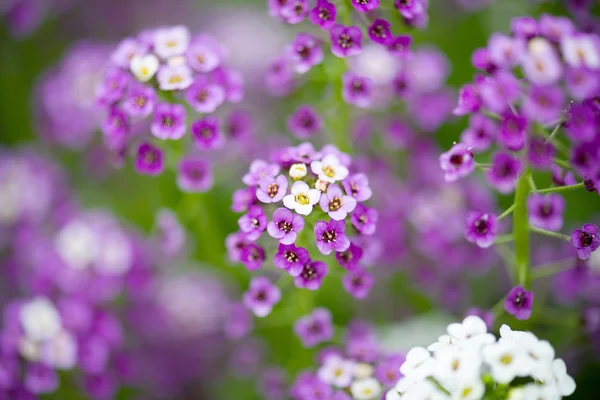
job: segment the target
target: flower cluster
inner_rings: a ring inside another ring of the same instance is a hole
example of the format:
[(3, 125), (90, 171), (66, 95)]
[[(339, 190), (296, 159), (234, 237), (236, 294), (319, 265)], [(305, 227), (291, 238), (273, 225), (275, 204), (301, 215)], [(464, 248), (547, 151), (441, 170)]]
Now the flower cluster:
[(400, 353), (389, 354), (381, 350), (379, 341), (372, 326), (363, 322), (355, 321), (350, 324), (345, 333), (345, 338), (343, 347), (332, 346), (324, 347), (317, 355), (318, 368), (316, 372), (310, 371), (304, 372), (297, 376), (295, 381), (290, 390), (291, 397), (295, 400), (307, 400), (317, 398), (336, 400), (368, 400), (381, 399), (383, 393), (394, 386), (402, 376), (398, 370), (406, 358)]
[(559, 358), (555, 358), (555, 351), (548, 341), (538, 339), (532, 332), (512, 330), (508, 325), (501, 326), (499, 339), (487, 331), (486, 323), (479, 317), (469, 316), (461, 323), (453, 323), (448, 326), (447, 334), (440, 337), (438, 341), (425, 348), (417, 346), (408, 352), (400, 370), (404, 376), (386, 396), (387, 400), (428, 398), (437, 399), (480, 399), (489, 397), (502, 398), (560, 398), (571, 395), (575, 389), (575, 381), (567, 374), (565, 362)]
[[(273, 263), (276, 268), (292, 276), (297, 287), (312, 290), (318, 289), (328, 272), (327, 264), (314, 258), (323, 255), (335, 254), (338, 264), (348, 272), (344, 280), (344, 287), (356, 297), (363, 298), (374, 282), (361, 266), (362, 249), (358, 243), (362, 237), (375, 234), (378, 217), (378, 211), (363, 204), (373, 196), (367, 175), (352, 171), (351, 158), (333, 146), (326, 146), (317, 152), (309, 142), (298, 146), (285, 148), (276, 154), (272, 162), (257, 160), (252, 163), (249, 171), (242, 179), (247, 187), (236, 192), (233, 197), (233, 210), (246, 213), (238, 219), (239, 232), (230, 235), (227, 240), (230, 259), (235, 262), (241, 262), (251, 271), (260, 269), (267, 257), (267, 247), (274, 248)], [(259, 291), (256, 298), (269, 299)], [(261, 237), (266, 238), (263, 246), (258, 242)]]
[[(132, 151), (136, 170), (141, 174), (157, 175), (163, 172), (166, 162), (164, 151), (165, 141), (181, 141), (188, 131), (195, 146), (199, 152), (222, 148), (225, 141), (225, 125), (231, 122), (222, 122), (212, 114), (225, 102), (239, 103), (244, 95), (243, 81), (241, 73), (225, 66), (227, 51), (209, 34), (200, 34), (192, 37), (188, 29), (182, 25), (143, 31), (135, 38), (125, 38), (113, 53), (103, 81), (97, 91), (98, 102), (106, 109), (106, 117), (102, 125), (104, 143), (108, 149), (123, 157)], [(180, 185), (184, 191), (204, 191), (211, 186), (211, 173), (208, 163), (197, 155), (191, 155), (181, 160), (179, 165)]]

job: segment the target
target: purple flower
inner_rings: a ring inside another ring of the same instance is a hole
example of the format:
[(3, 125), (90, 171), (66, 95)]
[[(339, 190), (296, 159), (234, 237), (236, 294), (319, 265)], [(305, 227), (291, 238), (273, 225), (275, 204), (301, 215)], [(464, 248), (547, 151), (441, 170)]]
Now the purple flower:
[(524, 39), (530, 39), (534, 37), (538, 34), (538, 25), (536, 20), (532, 17), (528, 16), (522, 17), (516, 17), (511, 20), (511, 30), (514, 36)]
[(328, 271), (327, 264), (321, 261), (309, 261), (308, 263), (304, 264), (303, 268), (299, 275), (294, 278), (294, 283), (296, 287), (310, 290), (314, 290), (318, 289), (321, 285), (323, 278), (327, 275)]
[(367, 176), (363, 173), (359, 173), (351, 176), (344, 180), (342, 184), (347, 194), (355, 198), (355, 200), (360, 202), (369, 200), (372, 195), (372, 191), (369, 185), (369, 181)]
[(289, 155), (293, 161), (302, 163), (309, 164), (318, 159), (322, 158), (322, 154), (316, 151), (311, 143), (306, 142), (299, 145), (295, 147), (289, 149)]
[(345, 221), (338, 221), (332, 220), (328, 223), (324, 221), (317, 221), (314, 228), (314, 232), (317, 242), (317, 246), (322, 254), (329, 255), (334, 250), (340, 252), (342, 252), (348, 249), (350, 245), (350, 241), (345, 233), (346, 223)]
[(254, 243), (250, 243), (243, 247), (240, 254), (240, 260), (245, 266), (248, 270), (253, 271), (259, 269), (264, 261), (265, 257), (264, 249), (258, 245)]
[(117, 102), (124, 96), (130, 83), (131, 83), (132, 79), (126, 72), (118, 68), (110, 68), (106, 73), (103, 81), (101, 85), (98, 89), (97, 96), (99, 103), (103, 105), (109, 105)]
[(561, 229), (563, 225), (563, 214), (565, 206), (564, 198), (558, 194), (549, 194), (545, 195), (541, 194), (531, 194), (527, 200), (527, 205), (529, 212), (529, 223), (533, 226), (552, 231), (557, 231)]
[(582, 228), (572, 232), (570, 239), (571, 243), (577, 250), (578, 255), (580, 259), (584, 260), (588, 259), (591, 253), (600, 247), (600, 237), (598, 234), (598, 229), (596, 225), (592, 224), (585, 224)]
[(356, 55), (360, 53), (362, 49), (362, 32), (358, 27), (354, 26), (347, 27), (338, 23), (330, 29), (330, 37), (332, 44), (331, 50), (334, 55), (341, 58)]
[[(231, 262), (242, 262), (242, 250), (252, 243), (243, 232), (236, 232), (227, 236), (225, 242), (227, 250), (228, 255)], [(248, 254), (245, 255), (248, 256)]]
[(144, 118), (148, 116), (152, 113), (156, 103), (156, 94), (154, 89), (150, 86), (139, 84), (135, 84), (130, 87), (122, 102), (121, 106), (124, 112), (128, 114), (130, 117), (137, 118)]
[(493, 76), (495, 77), (489, 77), (482, 82), (479, 86), (480, 94), (482, 100), (485, 107), (490, 110), (497, 113), (504, 113), (509, 107), (509, 106), (517, 101), (521, 95), (521, 91), (518, 80), (511, 73), (500, 71)]
[(196, 71), (202, 73), (207, 73), (212, 71), (221, 64), (223, 57), (223, 52), (216, 40), (212, 37), (208, 35), (198, 35), (192, 39), (192, 41), (186, 52), (186, 58), (189, 65)]
[(516, 182), (521, 171), (522, 165), (520, 160), (507, 153), (499, 152), (493, 155), (491, 169), (487, 171), (486, 178), (489, 184), (498, 190), (501, 194), (507, 194), (513, 192), (515, 188)]
[(37, 394), (52, 393), (59, 387), (59, 378), (57, 373), (50, 367), (40, 363), (41, 364), (28, 364), (25, 371), (24, 384), (25, 388), (32, 393)]
[(355, 209), (357, 202), (353, 196), (344, 195), (340, 187), (336, 184), (330, 184), (326, 193), (323, 193), (320, 198), (320, 205), (322, 210), (329, 215), (331, 219), (338, 221), (344, 220), (348, 214)]
[(193, 84), (185, 91), (185, 100), (191, 105), (193, 109), (200, 113), (213, 113), (225, 100), (225, 91), (221, 86), (211, 83), (206, 77), (202, 76), (195, 80)]
[(208, 116), (195, 122), (191, 126), (191, 132), (197, 147), (202, 150), (218, 149), (222, 148), (225, 142), (225, 138), (220, 129), (220, 125), (218, 119), (212, 116)]
[(290, 132), (300, 139), (307, 139), (321, 131), (323, 127), (323, 121), (320, 115), (309, 105), (303, 105), (298, 107), (294, 113), (287, 119), (287, 126)]
[(280, 15), (284, 18), (287, 23), (292, 24), (297, 24), (303, 21), (308, 11), (308, 0), (286, 0), (284, 5), (282, 5), (280, 11)]
[(576, 101), (581, 101), (596, 94), (600, 88), (600, 77), (597, 71), (588, 70), (587, 68), (568, 68), (565, 77), (565, 86), (568, 94)]
[(323, 60), (324, 55), (321, 47), (321, 43), (319, 39), (312, 35), (307, 33), (299, 33), (296, 37), (294, 41), (287, 50), (288, 55), (296, 72), (300, 74), (303, 74), (309, 71), (312, 67), (320, 64)]
[(164, 170), (164, 159), (162, 150), (148, 143), (141, 143), (138, 148), (136, 157), (135, 166), (136, 171), (141, 174), (152, 175), (160, 175)]
[(560, 87), (553, 86), (531, 86), (528, 96), (524, 100), (522, 104), (522, 109), (524, 116), (531, 120), (546, 124), (557, 120), (561, 117), (563, 104), (564, 104), (564, 94)]
[(331, 318), (331, 314), (326, 308), (317, 308), (310, 314), (302, 317), (297, 320), (294, 325), (294, 333), (298, 336), (302, 343), (303, 347), (308, 348), (312, 348), (333, 338), (333, 327)]
[(488, 331), (490, 331), (493, 329), (495, 318), (495, 316), (493, 312), (489, 310), (474, 307), (467, 310), (466, 315), (467, 316), (472, 315), (480, 317), (485, 323), (487, 327)]
[(496, 125), (493, 121), (481, 114), (473, 114), (470, 118), (468, 128), (463, 131), (461, 137), (461, 141), (467, 146), (475, 151), (480, 152), (487, 151), (493, 143), (495, 139), (497, 129)]
[(279, 97), (288, 95), (295, 88), (295, 81), (294, 72), (286, 57), (281, 57), (272, 61), (269, 66), (265, 78), (265, 84), (270, 94), (274, 96), (279, 96)]
[(244, 91), (244, 78), (240, 71), (234, 70), (229, 68), (219, 67), (212, 72), (211, 76), (214, 83), (222, 87), (225, 91), (226, 100), (231, 103), (238, 103), (243, 100), (245, 92)]
[(555, 154), (555, 150), (553, 145), (548, 141), (542, 138), (537, 137), (530, 140), (528, 145), (527, 152), (527, 158), (530, 164), (535, 168), (542, 169), (546, 169), (550, 168), (553, 164), (553, 159)]
[(325, 30), (329, 30), (335, 25), (336, 13), (336, 9), (335, 5), (331, 3), (326, 0), (317, 0), (317, 4), (310, 12), (308, 16), (309, 21)]
[(412, 38), (407, 35), (399, 35), (392, 38), (385, 44), (389, 52), (398, 56), (404, 56), (409, 54), (409, 50), (412, 43)]
[(304, 221), (302, 216), (294, 213), (286, 208), (278, 208), (273, 215), (273, 220), (267, 224), (267, 231), (270, 236), (279, 240), (280, 243), (286, 245), (293, 244), (297, 238), (297, 234), (304, 228)]
[(538, 26), (539, 31), (538, 33), (554, 43), (560, 43), (562, 38), (568, 35), (570, 36), (575, 30), (573, 23), (568, 17), (558, 17), (547, 14), (543, 14), (539, 19)]
[(252, 330), (253, 324), (252, 317), (242, 303), (235, 303), (230, 306), (225, 318), (224, 325), (224, 332), (227, 338), (235, 340), (243, 338)]
[(235, 212), (246, 212), (250, 206), (256, 203), (256, 189), (252, 187), (247, 187), (235, 191), (232, 197), (232, 204), (231, 209)]
[(379, 44), (386, 45), (391, 41), (393, 37), (390, 28), (391, 24), (387, 21), (383, 19), (375, 19), (371, 25), (368, 29), (369, 36), (372, 41)]
[(261, 178), (266, 176), (274, 178), (280, 171), (280, 167), (276, 164), (270, 164), (265, 161), (261, 160), (256, 160), (251, 163), (248, 173), (242, 178), (243, 183), (250, 186), (258, 185)]
[(525, 41), (520, 38), (512, 38), (503, 34), (495, 33), (490, 37), (487, 48), (489, 53), (490, 60), (497, 66), (500, 68), (510, 68), (518, 65), (526, 51)]
[(552, 175), (552, 179), (553, 183), (557, 186), (565, 186), (577, 184), (576, 183), (575, 177), (573, 173), (567, 170), (564, 170), (556, 165), (551, 166)]
[(110, 348), (104, 340), (98, 336), (93, 335), (87, 337), (78, 344), (78, 364), (83, 371), (90, 374), (97, 374), (103, 372), (107, 366), (110, 356)]
[(375, 282), (375, 279), (372, 274), (361, 268), (349, 271), (343, 279), (342, 283), (345, 290), (349, 293), (355, 298), (359, 299), (363, 299), (367, 297), (369, 293)]
[(264, 317), (271, 313), (273, 306), (279, 302), (281, 298), (281, 292), (279, 288), (271, 283), (267, 277), (261, 276), (256, 276), (250, 282), (249, 289), (243, 294), (243, 304), (249, 309), (258, 317)]
[(352, 4), (355, 9), (359, 12), (362, 13), (366, 12), (371, 11), (379, 7), (379, 0), (352, 0)]
[(83, 379), (83, 386), (87, 394), (89, 394), (90, 398), (97, 399), (110, 399), (114, 397), (119, 387), (119, 383), (115, 376), (110, 372), (106, 372), (99, 374), (85, 375)]
[(598, 164), (600, 158), (597, 147), (590, 143), (575, 143), (572, 147), (570, 161), (575, 171), (582, 176), (587, 176), (593, 171)]
[(358, 246), (351, 242), (350, 246), (345, 252), (336, 252), (336, 258), (340, 266), (347, 270), (354, 270), (358, 266), (363, 254), (362, 248)]
[(461, 87), (459, 94), (458, 105), (453, 111), (454, 115), (460, 116), (479, 111), (482, 105), (479, 90), (476, 85), (472, 84), (468, 84)]
[(310, 257), (308, 251), (302, 247), (297, 247), (293, 244), (287, 245), (279, 244), (277, 252), (274, 257), (274, 263), (275, 267), (285, 270), (293, 277), (298, 276), (302, 271), (305, 265), (310, 262)]
[(593, 140), (596, 136), (595, 114), (589, 107), (583, 104), (579, 104), (572, 104), (567, 113), (567, 120), (564, 124), (565, 130), (569, 138), (574, 141), (578, 141), (587, 142)]
[(405, 356), (399, 354), (386, 357), (376, 365), (374, 374), (375, 378), (387, 388), (391, 388), (404, 376), (399, 372), (400, 367), (406, 360)]
[(253, 206), (249, 209), (248, 213), (239, 218), (238, 223), (240, 230), (246, 234), (249, 240), (256, 241), (260, 237), (262, 233), (266, 228), (268, 220), (264, 212), (260, 206)]
[(396, 0), (395, 6), (400, 12), (403, 17), (407, 19), (412, 19), (417, 17), (424, 13), (425, 13), (426, 9), (424, 4), (423, 4), (422, 0)]
[(470, 175), (475, 170), (475, 164), (472, 151), (464, 143), (457, 143), (449, 151), (441, 154), (439, 158), (440, 166), (445, 173), (444, 175), (446, 182), (452, 182), (456, 181), (460, 178)]
[(510, 314), (515, 316), (518, 320), (527, 320), (531, 316), (532, 310), (532, 306), (534, 298), (534, 294), (520, 286), (516, 286), (509, 292), (505, 301), (504, 306), (505, 310)]
[(510, 112), (504, 114), (500, 127), (498, 135), (498, 142), (510, 151), (519, 151), (525, 147), (526, 135), (528, 125), (526, 118), (515, 115)]
[(363, 235), (372, 235), (375, 233), (377, 225), (379, 215), (377, 210), (373, 208), (368, 208), (359, 202), (351, 216), (351, 220), (354, 227)]
[(254, 133), (254, 121), (251, 113), (246, 110), (240, 109), (231, 112), (226, 118), (223, 129), (226, 135), (233, 140), (242, 140), (251, 138)]
[(180, 160), (178, 168), (177, 183), (179, 189), (185, 192), (196, 192), (200, 193), (208, 191), (213, 185), (214, 180), (212, 170), (209, 162), (203, 159), (196, 157), (187, 157)]
[(368, 108), (373, 104), (374, 90), (374, 85), (372, 80), (368, 78), (359, 76), (351, 72), (347, 72), (342, 76), (343, 83), (342, 92), (342, 96), (345, 102), (360, 108)]
[(151, 133), (156, 137), (163, 140), (168, 139), (178, 140), (184, 136), (186, 132), (186, 112), (185, 107), (179, 104), (158, 103), (155, 108), (153, 120), (151, 127)]
[(127, 134), (129, 133), (130, 127), (127, 115), (123, 111), (116, 107), (113, 107), (102, 124), (102, 132), (106, 140), (108, 140), (111, 148), (119, 145), (123, 143)]
[(392, 118), (386, 122), (384, 129), (386, 144), (389, 148), (394, 150), (405, 149), (414, 141), (415, 133), (411, 127), (407, 123), (400, 119)]
[(288, 183), (287, 179), (284, 175), (280, 175), (275, 178), (273, 178), (266, 176), (262, 177), (259, 182), (259, 187), (256, 192), (256, 196), (261, 202), (266, 203), (274, 203), (278, 202), (282, 200), (286, 192), (288, 187)]
[(466, 224), (465, 237), (469, 242), (473, 243), (482, 248), (490, 247), (495, 241), (497, 229), (497, 218), (495, 215), (487, 213), (483, 213), (476, 211), (468, 212), (466, 219)]

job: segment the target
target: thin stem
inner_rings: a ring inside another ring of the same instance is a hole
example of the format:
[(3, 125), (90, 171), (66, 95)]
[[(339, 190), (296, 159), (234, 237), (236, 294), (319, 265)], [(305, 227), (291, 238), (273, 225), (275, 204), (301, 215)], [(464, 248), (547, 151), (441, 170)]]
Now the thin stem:
[(532, 272), (532, 280), (542, 279), (543, 278), (554, 275), (558, 273), (566, 271), (571, 269), (577, 266), (577, 263), (573, 262), (567, 263), (566, 264), (564, 260), (560, 262), (551, 263), (542, 265), (534, 268)]
[(491, 311), (495, 314), (493, 315), (497, 318), (505, 311), (504, 309), (505, 297), (502, 297), (491, 309)]
[(480, 112), (486, 116), (495, 120), (500, 120), (504, 119), (498, 114), (484, 109)]
[(502, 220), (504, 218), (508, 216), (515, 210), (516, 206), (514, 203), (513, 205), (512, 205), (498, 217), (498, 220)]
[(494, 239), (494, 244), (499, 244), (506, 243), (510, 242), (514, 240), (514, 238), (512, 234), (505, 234), (507, 235), (503, 235), (496, 237), (495, 241)]
[(531, 174), (531, 169), (527, 168), (524, 173), (519, 179), (516, 186), (515, 201), (515, 209), (513, 215), (513, 233), (515, 244), (515, 249), (517, 276), (518, 283), (525, 288), (529, 288), (531, 283), (530, 270), (530, 257), (528, 213), (526, 203), (527, 197), (529, 193), (529, 177)]
[(551, 142), (555, 136), (558, 132), (561, 126), (561, 124), (558, 124), (547, 138), (545, 143)]
[(579, 183), (579, 184), (564, 186), (552, 187), (554, 188), (541, 189), (536, 192), (540, 193), (548, 193), (561, 192), (566, 191), (577, 190), (581, 188), (584, 188), (584, 183)]
[(499, 244), (493, 247), (503, 260), (506, 267), (507, 274), (512, 282), (514, 281), (515, 273), (515, 269), (514, 267), (516, 263), (516, 258), (514, 253), (504, 244)]
[(569, 162), (568, 161), (555, 158), (552, 160), (558, 165), (564, 168), (572, 170), (573, 168)]
[(532, 192), (536, 192), (537, 190), (537, 188), (534, 179), (532, 175), (531, 174), (528, 178), (529, 185), (530, 187)]
[(551, 231), (531, 226), (530, 229), (531, 231), (548, 236), (568, 241), (570, 241), (570, 237), (561, 233)]

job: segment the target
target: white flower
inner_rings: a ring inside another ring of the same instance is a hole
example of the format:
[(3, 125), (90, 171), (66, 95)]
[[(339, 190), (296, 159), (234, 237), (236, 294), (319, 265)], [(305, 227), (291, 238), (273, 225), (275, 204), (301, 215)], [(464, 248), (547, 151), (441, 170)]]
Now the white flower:
[(293, 210), (302, 215), (309, 215), (312, 211), (314, 205), (319, 201), (321, 194), (320, 190), (312, 189), (304, 182), (300, 181), (294, 183), (291, 189), (291, 194), (287, 195), (283, 198), (283, 202), (286, 207)]
[[(503, 340), (483, 348), (483, 355), (484, 361), (491, 367), (491, 375), (497, 382), (502, 384), (511, 382), (515, 377), (520, 376), (520, 372), (524, 369), (530, 369), (527, 365), (528, 361), (525, 357), (522, 350), (514, 340)], [(526, 368), (523, 367), (525, 363)]]
[(386, 393), (386, 395), (385, 400), (402, 400), (402, 398), (398, 391), (394, 389), (390, 390)]
[(359, 400), (372, 400), (378, 398), (381, 394), (382, 389), (380, 383), (376, 379), (372, 378), (366, 378), (368, 379), (357, 380), (353, 382), (350, 388), (351, 393), (354, 399)]
[(99, 249), (98, 238), (95, 231), (87, 224), (79, 220), (73, 220), (60, 230), (54, 241), (55, 248), (58, 254), (67, 265), (73, 269), (82, 270), (89, 268), (97, 258), (99, 253)]
[(402, 400), (446, 400), (451, 398), (440, 390), (435, 384), (428, 380), (424, 380), (416, 383), (407, 390), (402, 396)]
[(154, 34), (154, 50), (157, 55), (165, 60), (172, 57), (183, 55), (189, 46), (190, 40), (190, 34), (188, 29), (183, 26), (176, 26), (172, 27), (169, 27), (157, 29)]
[(344, 388), (349, 386), (353, 379), (353, 375), (355, 363), (350, 360), (346, 360), (337, 356), (332, 356), (327, 358), (318, 371), (318, 375), (321, 380), (333, 386), (340, 388)]
[(146, 82), (150, 80), (154, 76), (158, 69), (159, 65), (159, 61), (157, 57), (152, 54), (148, 54), (144, 55), (134, 55), (131, 60), (130, 65), (130, 69), (133, 74), (138, 80), (142, 82)]
[(447, 346), (439, 349), (435, 354), (436, 366), (433, 376), (442, 386), (448, 389), (453, 389), (458, 382), (472, 382), (478, 379), (481, 373), (482, 360), (479, 347), (462, 348), (458, 346)]
[(53, 303), (44, 297), (37, 297), (21, 306), (19, 316), (20, 322), (26, 338), (31, 341), (36, 342), (42, 342), (50, 339), (56, 335), (61, 329), (61, 319), (59, 314)]
[(531, 83), (542, 85), (554, 84), (563, 74), (562, 64), (557, 53), (549, 42), (541, 37), (531, 39), (528, 45), (529, 52), (524, 57), (522, 61), (522, 65), (525, 75)]
[(441, 335), (438, 339), (438, 341), (428, 346), (427, 349), (431, 352), (435, 352), (445, 347), (457, 345), (459, 341), (458, 339), (454, 338), (449, 335)]
[(545, 383), (549, 382), (552, 378), (551, 368), (550, 367), (555, 355), (554, 349), (548, 341), (543, 340), (539, 340), (533, 334), (522, 336), (515, 340), (522, 346), (528, 362), (524, 364), (524, 367), (529, 366), (529, 371), (522, 370), (522, 374), (526, 374), (531, 376), (535, 379)]
[(448, 326), (447, 331), (450, 336), (460, 341), (467, 341), (480, 345), (495, 343), (495, 336), (491, 334), (487, 333), (487, 327), (484, 321), (478, 316), (471, 315), (465, 318), (462, 323), (453, 323)]
[(435, 371), (436, 363), (427, 349), (420, 347), (415, 347), (408, 352), (405, 361), (400, 368), (400, 372), (406, 377), (414, 381), (419, 381), (424, 379), (431, 375)]
[(132, 254), (131, 244), (127, 235), (122, 232), (118, 229), (112, 229), (103, 233), (101, 239), (101, 252), (99, 253), (97, 262), (94, 268), (99, 272), (106, 275), (121, 275), (127, 272), (131, 268), (133, 255)]
[(302, 163), (296, 163), (298, 164), (294, 164), (290, 167), (289, 174), (292, 179), (297, 180), (301, 179), (306, 176), (307, 172), (307, 168), (306, 164)]
[(77, 343), (74, 337), (69, 333), (65, 331), (61, 331), (55, 336), (43, 345), (40, 351), (40, 357), (43, 362), (55, 368), (64, 370), (71, 369), (75, 366), (77, 359)]
[(180, 65), (164, 65), (158, 70), (157, 78), (160, 90), (183, 90), (188, 88), (193, 82), (192, 71), (187, 65), (184, 64)]
[(460, 381), (454, 384), (454, 390), (452, 390), (452, 400), (478, 400), (482, 399), (485, 392), (485, 386), (481, 379), (478, 377), (470, 380)]
[(560, 43), (563, 56), (567, 64), (575, 68), (586, 67), (592, 69), (600, 69), (600, 53), (593, 37), (589, 35), (580, 35), (578, 36), (568, 36), (563, 38)]
[[(533, 383), (529, 383), (523, 387), (522, 395), (522, 399), (525, 400), (533, 399), (538, 400), (559, 400), (562, 398), (558, 392), (556, 387), (545, 385), (537, 385)], [(521, 398), (516, 397), (517, 400)], [(512, 396), (510, 399), (512, 400)]]
[(565, 362), (562, 359), (558, 358), (552, 362), (551, 367), (554, 377), (556, 385), (558, 392), (561, 396), (570, 396), (575, 390), (576, 386), (575, 382), (572, 377), (568, 375)]
[(349, 171), (344, 165), (342, 165), (339, 159), (336, 155), (332, 154), (328, 154), (320, 161), (313, 161), (311, 164), (311, 168), (312, 172), (318, 175), (319, 179), (323, 180), (327, 182), (332, 183), (345, 179), (348, 175)]
[(359, 363), (354, 366), (353, 374), (355, 378), (360, 379), (368, 378), (372, 376), (374, 372), (374, 367), (369, 364), (365, 363)]

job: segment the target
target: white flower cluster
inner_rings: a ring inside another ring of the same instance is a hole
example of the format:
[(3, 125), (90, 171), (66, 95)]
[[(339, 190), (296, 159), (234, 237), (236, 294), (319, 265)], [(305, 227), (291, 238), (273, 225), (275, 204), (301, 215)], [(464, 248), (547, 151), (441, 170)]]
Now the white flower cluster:
[[(485, 322), (477, 316), (469, 316), (461, 323), (451, 323), (447, 329), (447, 335), (443, 335), (434, 343), (427, 348), (417, 347), (410, 350), (400, 371), (404, 376), (397, 384), (395, 388), (387, 393), (386, 400), (444, 400), (448, 399), (477, 400), (482, 399), (487, 394), (494, 393), (497, 398), (554, 400), (571, 395), (575, 389), (575, 382), (567, 373), (564, 361), (555, 357), (555, 351), (549, 342), (537, 338), (533, 333), (513, 330), (505, 324), (500, 328), (500, 340), (488, 332)], [(522, 378), (519, 385), (511, 384), (515, 378)]]
[(323, 382), (340, 389), (348, 388), (354, 400), (372, 400), (381, 398), (382, 390), (382, 385), (373, 377), (374, 369), (370, 364), (362, 363), (349, 359), (345, 359), (337, 355), (333, 355), (326, 358), (325, 362), (318, 371), (318, 376)]

